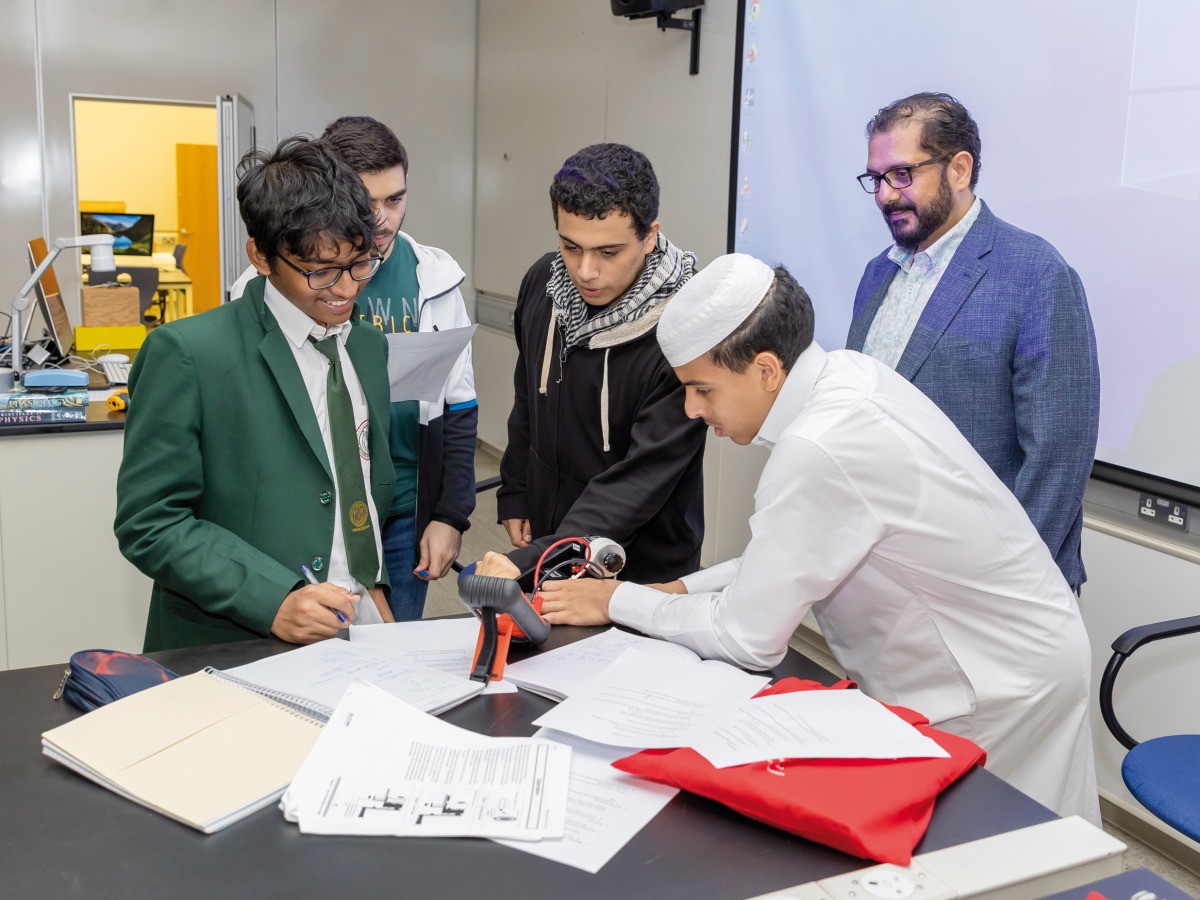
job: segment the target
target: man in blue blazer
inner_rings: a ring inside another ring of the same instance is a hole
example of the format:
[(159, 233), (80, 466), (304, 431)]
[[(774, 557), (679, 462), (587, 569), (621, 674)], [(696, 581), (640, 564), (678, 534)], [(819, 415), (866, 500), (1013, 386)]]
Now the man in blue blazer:
[(379, 516), (388, 510), (395, 478), (388, 447), (387, 340), (376, 329), (350, 324), (358, 292), (379, 267), (370, 199), (359, 177), (323, 142), (291, 137), (272, 153), (260, 153), (245, 160), (237, 194), (249, 236), (247, 252), (258, 273), (239, 300), (153, 330), (136, 357), (130, 376), (130, 406), (117, 488), (116, 536), (123, 554), (154, 581), (145, 639), (146, 651), (248, 639), (270, 634), (298, 644), (333, 636), (346, 621), (389, 621), (379, 536)]
[(1081, 556), (1082, 500), (1094, 457), (1099, 419), (1099, 374), (1094, 333), (1080, 277), (1046, 240), (1000, 221), (974, 193), (981, 165), (978, 127), (963, 105), (946, 94), (922, 93), (890, 103), (868, 123), (868, 170), (858, 180), (874, 196), (895, 244), (868, 263), (857, 290), (847, 345), (887, 363), (935, 401), (1020, 501), (1076, 593), (1086, 578)]

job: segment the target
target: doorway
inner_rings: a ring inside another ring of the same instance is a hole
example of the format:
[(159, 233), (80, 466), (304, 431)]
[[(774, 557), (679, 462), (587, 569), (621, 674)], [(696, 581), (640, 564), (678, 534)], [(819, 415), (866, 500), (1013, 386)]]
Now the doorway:
[[(149, 255), (138, 244), (117, 260), (120, 266), (157, 266), (160, 272), (160, 284), (190, 292), (191, 312), (201, 312), (220, 303), (219, 200), (217, 170), (218, 123), (216, 105), (75, 96), (73, 102), (77, 200), (81, 210), (103, 209), (153, 217), (153, 243)], [(183, 312), (181, 303), (170, 308)]]

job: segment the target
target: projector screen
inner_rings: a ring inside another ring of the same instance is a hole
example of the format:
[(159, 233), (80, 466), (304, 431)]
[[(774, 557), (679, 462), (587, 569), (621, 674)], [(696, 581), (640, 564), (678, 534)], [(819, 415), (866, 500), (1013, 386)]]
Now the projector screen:
[(1189, 259), (1200, 263), (1200, 51), (1200, 0), (1124, 0), (975, 4), (945, 0), (906, 6), (879, 0), (741, 0), (735, 97), (729, 248), (787, 266), (814, 299), (817, 341), (827, 349), (844, 348), (856, 288), (866, 262), (892, 243), (874, 200), (854, 181), (866, 165), (865, 124), (881, 106), (918, 91), (945, 91), (964, 103), (981, 128), (982, 167), (976, 192), (999, 218), (1048, 239), (1081, 275), (1094, 321), (1101, 369), (1101, 417), (1096, 460), (1190, 486), (1200, 486), (1200, 320), (1196, 283), (1185, 275)]

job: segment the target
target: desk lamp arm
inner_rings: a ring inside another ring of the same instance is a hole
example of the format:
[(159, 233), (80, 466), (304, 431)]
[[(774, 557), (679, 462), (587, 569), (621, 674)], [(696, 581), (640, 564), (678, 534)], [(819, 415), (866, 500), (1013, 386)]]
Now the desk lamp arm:
[(116, 271), (112, 250), (114, 239), (112, 235), (88, 235), (68, 238), (58, 238), (52, 248), (17, 294), (13, 302), (11, 319), (13, 368), (17, 382), (21, 379), (22, 371), (23, 336), (21, 326), (21, 314), (29, 308), (28, 296), (43, 275), (50, 267), (59, 254), (66, 249), (88, 247), (92, 248), (91, 271), (104, 272)]

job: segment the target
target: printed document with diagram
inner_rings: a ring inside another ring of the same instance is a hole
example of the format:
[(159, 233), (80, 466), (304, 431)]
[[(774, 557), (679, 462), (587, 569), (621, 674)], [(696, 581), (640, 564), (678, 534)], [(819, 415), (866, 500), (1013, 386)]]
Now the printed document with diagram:
[(280, 803), (287, 820), (297, 822), (303, 833), (325, 834), (503, 838), (528, 841), (564, 835), (571, 750), (567, 745), (529, 738), (490, 738), (461, 729), (428, 715), (369, 683), (357, 680), (350, 685)]

